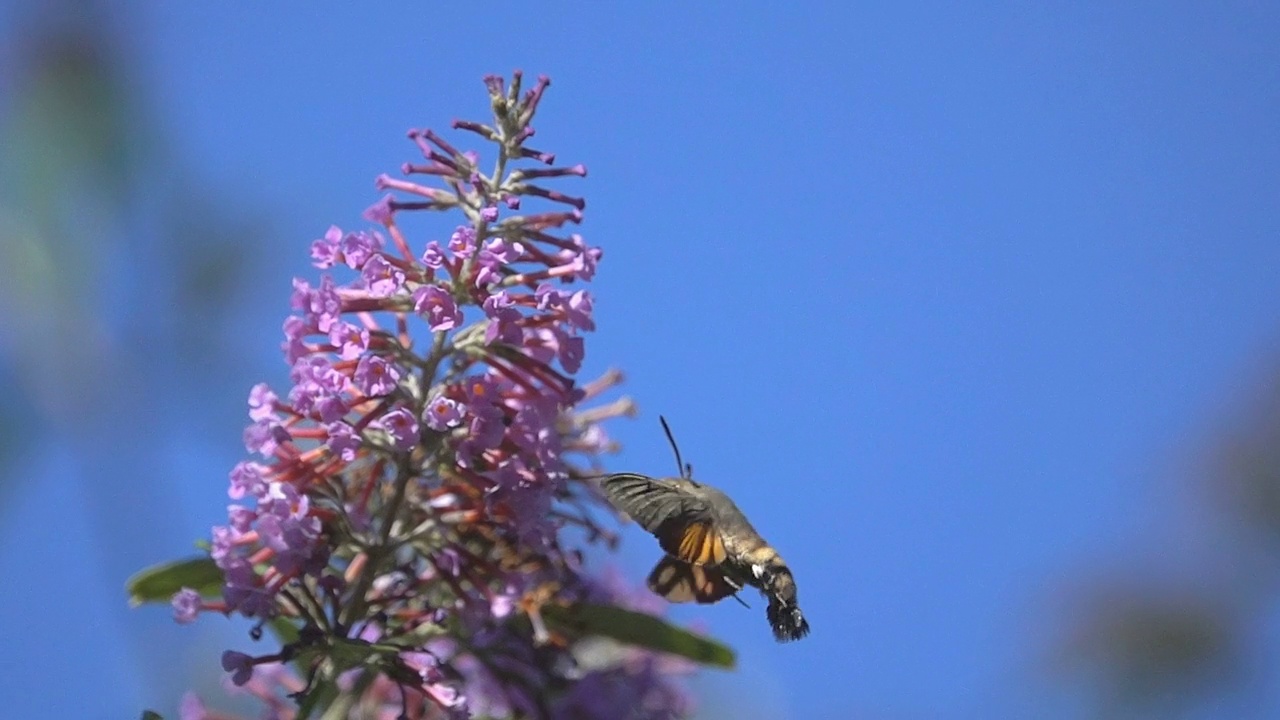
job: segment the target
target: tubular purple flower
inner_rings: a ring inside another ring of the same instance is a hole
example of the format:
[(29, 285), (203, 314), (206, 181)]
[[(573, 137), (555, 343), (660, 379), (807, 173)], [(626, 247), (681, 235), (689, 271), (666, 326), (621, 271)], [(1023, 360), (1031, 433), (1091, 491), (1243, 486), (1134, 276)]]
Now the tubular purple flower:
[(290, 316), (283, 322), (283, 328), (285, 335), (285, 340), (281, 347), (284, 352), (286, 362), (291, 365), (311, 352), (311, 348), (306, 345), (305, 338), (313, 330), (304, 319), (297, 316)]
[(349, 409), (345, 399), (339, 395), (334, 394), (330, 394), (318, 398), (315, 404), (315, 410), (319, 420), (323, 423), (331, 423), (339, 421), (345, 416)]
[(592, 319), (593, 305), (590, 293), (584, 290), (578, 290), (570, 295), (564, 307), (565, 316), (570, 325), (580, 330), (589, 332), (595, 330), (594, 320)]
[(503, 276), (500, 264), (493, 262), (491, 258), (486, 258), (482, 257), (478, 263), (473, 285), (478, 289), (485, 290), (501, 281)]
[(292, 281), (292, 291), (290, 297), (290, 305), (293, 310), (306, 310), (310, 308), (313, 291), (309, 282), (304, 279), (295, 277)]
[(393, 199), (391, 195), (386, 195), (377, 202), (370, 206), (362, 213), (362, 217), (371, 222), (381, 224), (385, 224), (391, 220), (394, 211), (392, 205)]
[(396, 389), (397, 384), (404, 374), (396, 364), (377, 355), (367, 354), (360, 359), (353, 379), (356, 388), (366, 395), (372, 397), (379, 397), (391, 394)]
[(372, 257), (382, 249), (383, 239), (380, 234), (360, 231), (348, 234), (342, 238), (340, 246), (342, 257), (347, 266), (355, 270), (361, 270)]
[(247, 496), (260, 497), (264, 495), (267, 488), (262, 466), (252, 462), (239, 462), (232, 470), (230, 474), (231, 483), (228, 490), (229, 497), (234, 500), (238, 500)]
[(484, 76), (483, 81), (489, 93), (491, 101), (495, 103), (501, 102), (505, 102), (504, 94), (505, 92), (505, 78), (499, 75), (493, 74)]
[(573, 336), (561, 336), (559, 342), (558, 360), (567, 373), (577, 373), (585, 356), (585, 343), (581, 337)]
[(369, 349), (370, 336), (367, 329), (347, 322), (339, 322), (332, 327), (329, 333), (330, 344), (338, 349), (339, 357), (343, 360), (350, 360), (357, 359)]
[(591, 294), (584, 290), (579, 290), (570, 294), (561, 291), (548, 284), (544, 283), (539, 285), (535, 295), (539, 310), (549, 311), (566, 320), (569, 325), (576, 329), (584, 331), (593, 331), (595, 327), (592, 317), (593, 307)]
[(179, 720), (210, 720), (210, 716), (206, 707), (202, 700), (195, 694), (190, 691), (184, 694), (179, 706), (179, 711), (178, 716)]
[[(528, 124), (532, 119), (535, 112), (547, 87), (550, 85), (550, 78), (546, 75), (539, 75), (535, 84), (534, 88), (530, 90), (524, 99), (519, 117), (520, 123), (526, 127), (530, 127)], [(520, 73), (516, 72), (516, 77), (520, 78)]]
[(389, 297), (399, 292), (403, 287), (405, 280), (405, 273), (386, 259), (381, 253), (371, 255), (362, 267), (362, 277), (370, 295), (377, 298)]
[(248, 618), (271, 618), (278, 614), (276, 599), (273, 594), (260, 585), (251, 567), (242, 561), (220, 566), (224, 572), (225, 584), (223, 592), (224, 600), (229, 611), (235, 611)]
[(324, 552), (317, 545), (321, 528), (318, 518), (309, 516), (310, 507), (304, 495), (298, 502), (292, 503), (280, 500), (271, 503), (267, 510), (258, 515), (257, 526), (261, 542), (275, 552), (274, 562), (277, 569), (286, 574), (307, 571), (313, 559)]
[(518, 261), (523, 253), (523, 245), (518, 242), (510, 242), (502, 238), (493, 238), (485, 243), (477, 256), (477, 262), (479, 269), (475, 282), (476, 288), (484, 288), (500, 281), (504, 278), (503, 266)]
[(575, 373), (579, 370), (585, 351), (585, 343), (581, 337), (570, 335), (558, 327), (537, 328), (526, 335), (526, 345), (532, 356), (546, 362), (556, 358), (567, 373)]
[(323, 237), (314, 241), (311, 247), (311, 256), (315, 267), (322, 269), (328, 269), (340, 261), (339, 244), (343, 235), (342, 231), (335, 225), (330, 227)]
[(254, 659), (249, 655), (235, 651), (228, 650), (223, 653), (221, 662), (223, 669), (232, 674), (232, 681), (238, 686), (246, 684), (253, 675)]
[(519, 324), (523, 317), (520, 312), (516, 309), (514, 299), (505, 291), (500, 291), (486, 298), (482, 306), (485, 313), (490, 319), (490, 323), (486, 329), (485, 342), (489, 344), (499, 342), (516, 345), (521, 342), (522, 336)]
[(541, 311), (553, 310), (564, 304), (564, 294), (559, 290), (547, 283), (540, 283), (535, 292), (536, 307)]
[(244, 533), (231, 527), (223, 526), (214, 526), (211, 531), (211, 546), (210, 555), (220, 569), (225, 571), (239, 563), (242, 558), (236, 554), (237, 541)]
[(475, 230), (467, 226), (458, 226), (452, 234), (448, 243), (448, 247), (455, 257), (468, 258), (474, 254), (476, 245), (476, 235)]
[(494, 376), (486, 373), (464, 377), (462, 381), (462, 393), (471, 413), (477, 415), (485, 414), (496, 406), (502, 399), (502, 388)]
[(251, 453), (259, 453), (265, 457), (269, 458), (273, 456), (280, 445), (287, 442), (291, 439), (287, 431), (276, 421), (269, 418), (256, 421), (245, 429), (243, 439), (246, 450)]
[(293, 282), (293, 291), (291, 297), (291, 305), (294, 309), (304, 311), (303, 321), (306, 328), (316, 328), (323, 332), (328, 332), (329, 326), (335, 321), (340, 310), (340, 300), (335, 293), (331, 277), (327, 275), (322, 275), (320, 288), (313, 288), (304, 280), (295, 278)]
[(202, 608), (202, 601), (199, 593), (191, 588), (183, 587), (173, 597), (171, 602), (176, 622), (183, 624), (188, 624), (194, 621)]
[(570, 239), (573, 245), (572, 249), (565, 249), (558, 254), (563, 263), (562, 267), (570, 268), (573, 277), (585, 281), (589, 281), (594, 278), (598, 263), (603, 254), (599, 248), (588, 248), (581, 237), (575, 233)]
[(334, 421), (325, 425), (326, 437), (326, 443), (330, 451), (336, 455), (345, 462), (351, 462), (355, 459), (362, 444), (362, 439), (352, 426), (344, 422)]
[(456, 401), (442, 395), (437, 395), (427, 403), (427, 408), (424, 414), (424, 420), (431, 429), (441, 432), (457, 426), (461, 423), (463, 416), (462, 408)]
[(228, 507), (228, 518), (230, 526), (238, 535), (242, 535), (250, 531), (252, 524), (257, 517), (256, 511), (240, 505), (232, 505)]
[(454, 300), (447, 290), (437, 285), (432, 284), (422, 286), (416, 289), (413, 294), (414, 311), (425, 318), (431, 331), (446, 331), (454, 329), (462, 323), (463, 317)]
[(445, 258), (444, 252), (437, 241), (430, 241), (427, 245), (422, 258), (423, 264), (429, 268), (434, 269), (439, 269), (444, 266)]
[(257, 421), (275, 417), (275, 404), (278, 400), (276, 394), (270, 390), (266, 383), (258, 383), (251, 389), (249, 397), (249, 417), (253, 420)]
[(419, 425), (413, 413), (404, 407), (398, 407), (383, 415), (376, 424), (390, 436), (396, 449), (403, 451), (411, 450), (416, 444), (418, 440)]
[(598, 425), (592, 425), (588, 430), (580, 435), (573, 444), (572, 449), (591, 455), (600, 455), (614, 452), (614, 443), (603, 428)]
[(337, 370), (330, 359), (322, 355), (311, 354), (294, 363), (291, 373), (291, 378), (295, 384), (289, 395), (291, 407), (301, 415), (309, 415), (318, 411), (320, 406), (333, 399), (341, 400), (340, 395), (345, 392), (349, 382), (343, 373)]
[(503, 413), (492, 406), (481, 408), (472, 406), (470, 414), (472, 418), (469, 428), (468, 439), (471, 447), (483, 450), (499, 445), (502, 441), (506, 434), (505, 417)]

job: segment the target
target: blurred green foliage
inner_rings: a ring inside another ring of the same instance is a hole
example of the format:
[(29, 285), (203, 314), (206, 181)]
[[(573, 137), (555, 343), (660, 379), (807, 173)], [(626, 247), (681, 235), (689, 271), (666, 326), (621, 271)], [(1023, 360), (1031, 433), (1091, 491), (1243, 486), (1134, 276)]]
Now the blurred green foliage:
[[(248, 261), (266, 228), (246, 211), (241, 197), (209, 187), (168, 141), (137, 69), (129, 8), (82, 0), (59, 0), (14, 8), (0, 71), (0, 509), (0, 522), (13, 521), (11, 496), (42, 484), (70, 485), (95, 539), (75, 552), (93, 562), (97, 575), (78, 579), (78, 593), (105, 606), (131, 645), (109, 649), (114, 661), (132, 666), (156, 696), (174, 698), (192, 682), (157, 638), (172, 630), (166, 615), (130, 613), (120, 597), (119, 586), (135, 569), (156, 560), (159, 547), (189, 546), (193, 529), (179, 513), (182, 478), (171, 472), (173, 458), (191, 451), (191, 436), (223, 407), (242, 406), (246, 353), (231, 329), (243, 326), (248, 308), (234, 302), (254, 280)], [(224, 406), (199, 401), (212, 396), (228, 398)], [(62, 467), (57, 476), (31, 468)]]

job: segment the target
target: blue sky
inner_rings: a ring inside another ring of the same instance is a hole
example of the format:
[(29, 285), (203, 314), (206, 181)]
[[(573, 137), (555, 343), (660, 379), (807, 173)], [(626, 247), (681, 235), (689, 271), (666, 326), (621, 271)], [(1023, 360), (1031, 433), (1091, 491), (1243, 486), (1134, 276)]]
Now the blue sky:
[[(123, 25), (141, 98), (156, 115), (162, 143), (200, 173), (201, 190), (255, 209), (254, 284), (236, 337), (245, 355), (239, 386), (286, 377), (277, 349), (291, 275), (308, 273), (307, 245), (331, 223), (352, 227), (376, 196), (371, 180), (414, 156), (404, 130), (486, 112), (481, 75), (517, 69), (553, 77), (537, 123), (539, 145), (589, 167), (585, 236), (605, 248), (585, 374), (619, 365), (643, 415), (613, 429), (627, 447), (612, 467), (660, 475), (673, 467), (656, 415), (667, 415), (699, 477), (727, 489), (793, 566), (814, 634), (799, 644), (774, 645), (757, 602), (750, 612), (730, 603), (686, 613), (741, 650), (742, 670), (702, 681), (705, 703), (744, 718), (1026, 716), (1064, 596), (1094, 569), (1146, 563), (1153, 537), (1178, 536), (1179, 481), (1280, 357), (1280, 44), (1280, 12), (1264, 3), (1026, 4), (677, 4), (488, 5), (483, 13), (458, 5), (383, 4), (377, 9), (286, 3), (139, 3)], [(120, 577), (103, 577), (85, 553), (90, 521), (51, 513), (77, 503), (74, 483), (37, 482), (17, 494), (0, 549), (0, 572), (19, 579), (59, 566), (89, 587), (74, 601), (11, 582), (0, 598), (13, 619), (55, 608), (80, 616), (91, 633), (50, 634), (34, 621), (0, 631), (8, 648), (34, 647), (32, 669), (8, 679), (21, 716), (67, 706), (52, 691), (66, 681), (38, 668), (61, 667), (114, 718), (173, 701), (111, 650), (133, 637), (177, 653), (184, 632), (121, 618)], [(170, 448), (175, 529), (135, 566), (185, 552), (223, 512), (225, 473), (241, 454), (239, 422), (225, 412)], [(39, 477), (88, 477), (91, 463), (50, 453), (22, 469)], [(657, 555), (651, 539), (629, 531), (622, 562), (637, 581)], [(239, 407), (244, 398), (204, 398), (197, 382), (179, 404)], [(214, 664), (221, 639), (192, 634), (206, 645), (179, 660)]]

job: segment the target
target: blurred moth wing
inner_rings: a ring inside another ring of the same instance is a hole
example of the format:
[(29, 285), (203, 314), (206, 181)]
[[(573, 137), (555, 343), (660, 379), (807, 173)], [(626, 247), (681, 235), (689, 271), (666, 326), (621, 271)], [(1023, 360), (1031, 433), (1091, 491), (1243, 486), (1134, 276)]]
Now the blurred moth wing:
[(702, 604), (715, 603), (735, 593), (741, 588), (729, 580), (718, 568), (695, 565), (670, 557), (665, 557), (654, 567), (647, 580), (647, 585), (651, 591), (670, 602), (677, 603), (696, 602)]

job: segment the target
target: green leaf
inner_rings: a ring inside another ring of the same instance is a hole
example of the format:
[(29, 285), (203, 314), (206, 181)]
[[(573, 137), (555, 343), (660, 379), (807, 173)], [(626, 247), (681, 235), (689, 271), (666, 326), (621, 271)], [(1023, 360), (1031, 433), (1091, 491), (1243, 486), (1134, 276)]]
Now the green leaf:
[(221, 571), (210, 557), (199, 557), (158, 565), (138, 572), (126, 582), (130, 605), (135, 606), (148, 602), (168, 602), (174, 594), (184, 587), (191, 587), (203, 596), (216, 595), (221, 591), (223, 580)]
[(571, 607), (545, 606), (542, 610), (544, 620), (562, 630), (582, 636), (593, 635), (609, 638), (627, 644), (677, 655), (703, 664), (729, 669), (736, 665), (736, 654), (732, 649), (716, 641), (675, 626), (658, 617), (609, 605), (580, 603)]
[(373, 673), (363, 673), (357, 680), (355, 686), (346, 692), (340, 693), (337, 697), (330, 700), (327, 706), (317, 709), (321, 711), (320, 720), (347, 720), (353, 716), (352, 709), (363, 696), (369, 686), (378, 676)]
[(141, 720), (163, 720), (163, 717), (158, 713), (154, 711), (150, 710), (144, 710), (141, 716)]
[(340, 695), (340, 691), (336, 683), (331, 680), (317, 680), (304, 697), (300, 697), (296, 720), (305, 720), (318, 710), (323, 711), (333, 705)]
[(300, 633), (294, 622), (282, 616), (277, 615), (266, 624), (272, 631), (275, 636), (279, 639), (282, 645), (293, 643), (299, 641)]
[(425, 645), (428, 641), (447, 634), (447, 630), (443, 626), (425, 622), (413, 629), (400, 635), (397, 642), (402, 645), (415, 647)]
[(333, 663), (335, 675), (364, 664), (369, 663), (387, 654), (395, 654), (399, 648), (383, 645), (376, 645), (359, 639), (339, 638), (333, 638), (325, 655)]

